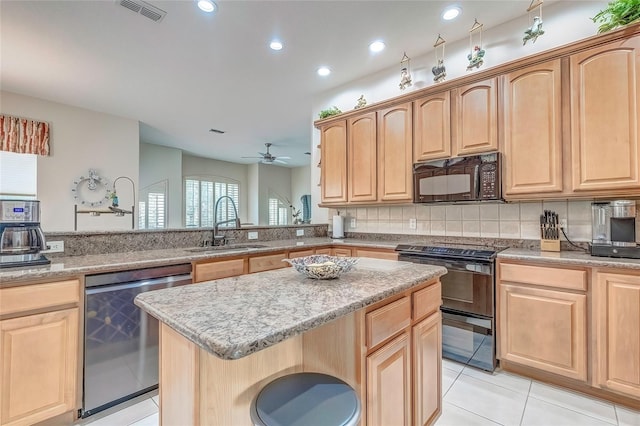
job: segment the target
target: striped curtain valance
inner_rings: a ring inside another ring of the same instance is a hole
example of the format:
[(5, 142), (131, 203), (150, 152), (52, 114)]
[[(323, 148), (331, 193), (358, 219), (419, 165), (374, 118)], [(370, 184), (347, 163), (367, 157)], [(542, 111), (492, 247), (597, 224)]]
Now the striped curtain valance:
[(4, 115), (0, 115), (0, 150), (18, 153), (36, 154), (45, 156), (49, 155), (49, 124), (45, 122), (41, 122), (32, 120)]

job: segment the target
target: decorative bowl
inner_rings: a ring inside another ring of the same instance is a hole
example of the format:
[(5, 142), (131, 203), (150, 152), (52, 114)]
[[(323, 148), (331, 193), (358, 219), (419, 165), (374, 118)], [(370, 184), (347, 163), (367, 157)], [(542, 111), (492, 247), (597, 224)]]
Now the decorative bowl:
[(350, 271), (359, 259), (348, 257), (339, 257), (324, 255), (313, 255), (309, 256), (291, 259), (283, 259), (290, 264), (300, 273), (309, 278), (316, 279), (333, 279), (337, 278), (342, 274)]

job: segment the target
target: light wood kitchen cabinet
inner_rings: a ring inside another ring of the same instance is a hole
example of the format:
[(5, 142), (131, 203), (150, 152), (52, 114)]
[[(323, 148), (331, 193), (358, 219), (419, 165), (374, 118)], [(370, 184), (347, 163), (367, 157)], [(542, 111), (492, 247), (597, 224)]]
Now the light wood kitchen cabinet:
[(452, 122), (451, 135), (454, 149), (453, 156), (459, 156), (488, 152), (498, 150), (497, 89), (497, 77), (496, 77), (459, 87), (452, 90), (452, 109), (451, 118)]
[(316, 254), (314, 249), (307, 249), (305, 250), (300, 250), (290, 251), (288, 257), (290, 259), (292, 259), (300, 257), (304, 257)]
[(352, 252), (351, 248), (336, 248), (334, 247), (331, 252), (331, 255), (339, 257), (350, 257), (352, 256)]
[(497, 309), (498, 317), (499, 355), (500, 359), (585, 382), (587, 378), (587, 297), (584, 291), (575, 291), (579, 288), (586, 290), (586, 271), (579, 270), (528, 265), (512, 264), (500, 262)]
[(279, 252), (274, 254), (261, 255), (252, 257), (249, 258), (249, 273), (252, 273), (265, 271), (283, 268), (290, 265), (282, 260), (288, 258), (284, 252)]
[(376, 113), (372, 112), (361, 116), (352, 117), (348, 121), (348, 175), (348, 200), (352, 202), (363, 201), (376, 201), (378, 196), (377, 191), (377, 149), (376, 126)]
[(315, 253), (320, 255), (333, 255), (333, 250), (331, 247), (328, 247), (324, 248), (319, 248), (315, 250)]
[(367, 310), (365, 317), (365, 329), (364, 342), (367, 349), (366, 366), (366, 425), (432, 425), (441, 413), (441, 373), (442, 323), (439, 308), (441, 304), (441, 286), (439, 281), (434, 281), (419, 290), (405, 292), (404, 296), (388, 303), (375, 305)]
[(413, 175), (412, 164), (413, 152), (412, 107), (411, 103), (403, 103), (377, 112), (378, 116), (378, 201), (403, 201), (411, 202), (413, 198)]
[(629, 396), (633, 398), (640, 398), (640, 335), (638, 331), (640, 320), (640, 275), (629, 273), (617, 273), (601, 272), (596, 274), (595, 284), (595, 314), (596, 328), (595, 332), (596, 344), (596, 385), (602, 388)]
[(413, 424), (422, 426), (432, 423), (441, 411), (441, 375), (437, 374), (441, 369), (442, 328), (440, 312), (437, 312), (417, 324), (412, 329), (412, 340), (413, 352), (412, 356), (413, 366), (414, 386), (413, 391), (414, 403)]
[(502, 125), (504, 141), (504, 195), (506, 199), (533, 194), (559, 193), (563, 191), (562, 160), (562, 120), (561, 59), (531, 66), (502, 76), (502, 102), (500, 110), (502, 115)]
[(417, 100), (413, 102), (414, 120), (414, 149), (413, 162), (419, 162), (447, 158), (451, 157), (451, 129), (450, 92), (446, 91), (442, 93), (433, 94)]
[(322, 203), (328, 204), (333, 203), (346, 203), (348, 199), (347, 188), (347, 123), (345, 119), (337, 122), (329, 124), (321, 128), (321, 195)]
[(367, 378), (367, 425), (372, 426), (397, 425), (411, 425), (411, 419), (410, 405), (411, 401), (411, 360), (410, 339), (408, 333), (404, 333), (366, 358)]
[[(3, 301), (3, 318), (0, 322), (0, 425), (29, 425), (57, 418), (62, 422), (72, 422), (77, 408), (77, 387), (79, 379), (79, 314), (80, 282), (75, 279), (61, 282), (29, 285), (0, 289), (0, 297)], [(28, 292), (35, 304), (26, 303), (19, 309), (15, 308)], [(47, 297), (41, 298), (42, 294), (52, 296), (47, 302)]]
[(393, 260), (398, 260), (398, 254), (395, 250), (391, 249), (376, 249), (356, 247), (352, 249), (352, 255), (355, 257), (363, 257), (380, 259)]
[(196, 263), (194, 266), (193, 282), (195, 283), (230, 277), (242, 275), (247, 273), (247, 261), (243, 258), (236, 258), (238, 259), (220, 260), (214, 260), (201, 263)]
[(622, 194), (626, 196), (633, 194), (639, 195), (640, 185), (640, 35), (625, 40), (608, 43), (570, 56), (571, 104), (571, 144), (572, 166), (572, 191), (585, 194), (600, 191), (625, 190)]

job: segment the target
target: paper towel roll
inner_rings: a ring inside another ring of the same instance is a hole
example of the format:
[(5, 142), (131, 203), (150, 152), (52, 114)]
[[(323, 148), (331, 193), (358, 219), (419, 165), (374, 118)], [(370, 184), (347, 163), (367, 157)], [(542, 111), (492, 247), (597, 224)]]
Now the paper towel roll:
[(333, 218), (333, 238), (343, 238), (344, 236), (344, 224), (343, 217), (338, 215), (334, 215)]

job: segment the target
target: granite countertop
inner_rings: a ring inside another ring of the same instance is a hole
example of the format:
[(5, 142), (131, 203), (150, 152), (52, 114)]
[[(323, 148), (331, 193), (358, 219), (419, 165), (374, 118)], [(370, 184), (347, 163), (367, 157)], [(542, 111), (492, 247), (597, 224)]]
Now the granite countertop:
[(376, 259), (361, 258), (352, 271), (335, 280), (313, 280), (305, 277), (292, 268), (288, 268), (228, 278), (191, 285), (142, 293), (136, 297), (135, 302), (140, 307), (207, 351), (223, 359), (238, 359), (319, 326), (332, 320), (398, 293), (427, 280), (446, 274), (446, 269), (442, 267)]
[(544, 252), (525, 249), (510, 248), (497, 254), (498, 259), (503, 259), (540, 262), (558, 265), (610, 268), (640, 269), (640, 259), (615, 258), (592, 256), (588, 253), (583, 251)]
[(219, 257), (265, 254), (276, 251), (300, 249), (337, 244), (343, 244), (347, 246), (367, 246), (394, 249), (398, 243), (397, 241), (365, 241), (357, 239), (334, 240), (330, 238), (301, 238), (292, 240), (262, 241), (249, 241), (239, 245), (260, 245), (264, 247), (235, 251), (222, 251), (190, 252), (188, 247), (157, 250), (149, 250), (93, 255), (56, 257), (52, 257), (50, 265), (30, 267), (11, 268), (0, 270), (0, 287), (11, 282), (33, 280), (47, 278), (59, 278), (118, 270), (122, 270), (163, 266), (171, 264), (189, 263), (193, 261)]

